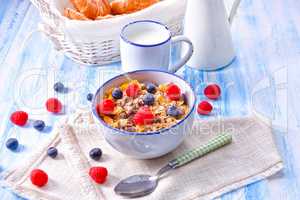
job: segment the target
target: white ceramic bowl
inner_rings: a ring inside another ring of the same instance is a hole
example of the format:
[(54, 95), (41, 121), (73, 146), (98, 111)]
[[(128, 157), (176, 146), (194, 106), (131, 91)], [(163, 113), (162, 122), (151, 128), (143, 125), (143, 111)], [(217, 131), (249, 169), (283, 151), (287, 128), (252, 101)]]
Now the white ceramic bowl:
[[(97, 124), (101, 127), (102, 133), (109, 144), (118, 151), (131, 157), (142, 159), (148, 159), (158, 157), (168, 153), (175, 149), (184, 139), (184, 137), (190, 133), (194, 119), (194, 112), (196, 100), (195, 95), (190, 85), (177, 75), (162, 71), (156, 70), (139, 70), (137, 71), (129, 72), (115, 77), (104, 83), (97, 91), (94, 97), (92, 105), (92, 110), (93, 116)], [(186, 95), (187, 103), (189, 107), (189, 112), (185, 117), (176, 124), (170, 127), (153, 132), (140, 133), (138, 132), (129, 132), (114, 128), (104, 122), (98, 115), (96, 108), (97, 103), (103, 99), (104, 92), (113, 87), (117, 87), (129, 79), (139, 80), (141, 82), (152, 82), (156, 84), (167, 83), (172, 82), (176, 84), (180, 87), (182, 92)]]

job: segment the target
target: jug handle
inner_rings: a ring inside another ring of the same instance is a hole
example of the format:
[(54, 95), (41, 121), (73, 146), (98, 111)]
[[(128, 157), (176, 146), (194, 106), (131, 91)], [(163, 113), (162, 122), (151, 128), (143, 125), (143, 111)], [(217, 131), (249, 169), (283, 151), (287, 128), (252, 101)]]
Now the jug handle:
[(236, 14), (238, 8), (240, 4), (241, 0), (235, 0), (233, 3), (229, 16), (228, 20), (230, 25), (231, 25)]

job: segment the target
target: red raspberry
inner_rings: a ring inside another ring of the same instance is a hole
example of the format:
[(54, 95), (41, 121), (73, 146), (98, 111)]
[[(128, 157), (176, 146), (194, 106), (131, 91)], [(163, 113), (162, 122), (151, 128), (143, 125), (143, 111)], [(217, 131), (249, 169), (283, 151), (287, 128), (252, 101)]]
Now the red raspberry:
[(11, 114), (10, 118), (11, 122), (19, 126), (24, 126), (27, 122), (28, 118), (28, 114), (26, 112), (22, 111), (15, 111), (15, 112)]
[(154, 119), (154, 115), (153, 114), (149, 108), (150, 107), (145, 106), (144, 107), (140, 107), (138, 111), (134, 116), (133, 121), (136, 125), (141, 125), (150, 124), (152, 123)]
[(209, 115), (213, 108), (211, 104), (210, 103), (206, 101), (203, 101), (199, 103), (198, 106), (197, 110), (198, 114), (205, 115)]
[(169, 84), (166, 89), (166, 94), (169, 99), (172, 100), (176, 101), (180, 99), (181, 94), (181, 90), (180, 89), (177, 85), (173, 84)]
[(104, 167), (91, 167), (89, 171), (89, 174), (92, 179), (97, 183), (99, 184), (103, 184), (106, 180), (108, 173), (107, 169)]
[(109, 115), (113, 114), (113, 113), (115, 106), (115, 102), (113, 100), (109, 99), (105, 99), (102, 101), (98, 104), (97, 104), (96, 108), (99, 115)]
[(38, 187), (42, 187), (47, 184), (48, 180), (48, 176), (47, 173), (40, 169), (35, 169), (33, 170), (32, 170), (30, 175), (30, 179), (33, 185), (36, 185)]
[(130, 84), (129, 84), (125, 91), (127, 95), (127, 96), (135, 98), (133, 97), (136, 97), (138, 94), (140, 89), (138, 84), (134, 83)]
[(48, 111), (53, 113), (57, 113), (61, 112), (62, 108), (62, 103), (56, 98), (49, 98), (46, 102), (46, 104), (45, 104)]
[(205, 97), (206, 95), (207, 97), (207, 98), (215, 100), (219, 98), (221, 94), (221, 90), (220, 87), (216, 84), (211, 84), (207, 86), (206, 87), (204, 90)]

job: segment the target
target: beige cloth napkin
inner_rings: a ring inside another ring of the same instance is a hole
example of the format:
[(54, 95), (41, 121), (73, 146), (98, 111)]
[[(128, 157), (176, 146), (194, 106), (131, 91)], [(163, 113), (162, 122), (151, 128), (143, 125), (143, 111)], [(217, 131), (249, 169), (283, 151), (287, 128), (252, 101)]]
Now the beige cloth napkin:
[[(196, 122), (193, 133), (187, 136), (183, 144), (171, 153), (158, 159), (146, 160), (137, 160), (129, 158), (112, 149), (104, 140), (101, 135), (101, 131), (95, 125), (89, 112), (83, 109), (63, 120), (57, 125), (53, 138), (45, 144), (21, 166), (6, 173), (2, 185), (9, 188), (17, 194), (28, 199), (67, 200), (75, 200), (122, 199), (115, 195), (113, 189), (120, 180), (128, 176), (139, 173), (153, 174), (171, 159), (187, 150), (200, 146), (221, 132), (227, 132), (233, 134), (233, 143), (189, 164), (172, 171), (161, 180), (156, 190), (150, 195), (142, 198), (146, 200), (174, 200), (211, 199), (237, 188), (272, 175), (282, 169), (283, 165), (274, 143), (270, 123), (254, 115), (247, 117), (209, 120)], [(49, 183), (44, 188), (37, 188), (31, 184), (28, 177), (31, 170), (37, 167), (45, 170), (49, 176)], [(89, 166), (104, 166), (108, 168), (109, 174), (107, 182), (102, 185), (95, 184), (88, 176)], [(97, 162), (90, 159), (88, 155), (89, 150), (97, 146), (103, 149), (103, 157)], [(49, 158), (46, 154), (46, 149), (51, 146), (56, 146), (61, 154), (55, 159)]]

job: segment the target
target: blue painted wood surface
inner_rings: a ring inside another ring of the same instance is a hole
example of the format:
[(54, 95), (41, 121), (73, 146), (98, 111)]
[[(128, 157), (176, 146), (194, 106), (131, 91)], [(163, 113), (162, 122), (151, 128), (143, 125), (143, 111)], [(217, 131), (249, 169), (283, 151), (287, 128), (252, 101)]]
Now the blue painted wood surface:
[[(255, 200), (273, 199), (286, 200), (300, 199), (300, 189), (299, 185), (300, 177), (300, 156), (299, 151), (300, 141), (299, 137), (300, 111), (298, 104), (300, 96), (300, 87), (299, 82), (300, 72), (298, 68), (300, 64), (300, 0), (259, 0), (243, 0), (232, 28), (233, 38), (237, 54), (237, 60), (229, 67), (217, 72), (204, 72), (186, 69), (180, 74), (193, 85), (199, 100), (203, 98), (202, 90), (206, 82), (218, 82), (222, 87), (223, 97), (214, 103), (215, 109), (214, 116), (240, 116), (248, 114), (253, 108), (272, 119), (276, 141), (285, 165), (283, 172), (268, 180), (258, 182), (224, 195), (219, 199), (226, 200), (238, 199)], [(51, 42), (43, 35), (35, 34), (23, 49), (21, 47), (25, 37), (32, 31), (36, 29), (40, 19), (39, 14), (33, 5), (27, 0), (0, 0), (0, 160), (0, 172), (17, 165), (43, 141), (51, 135), (51, 127), (60, 116), (53, 116), (45, 112), (43, 106), (46, 99), (53, 96), (57, 96), (67, 105), (66, 112), (69, 113), (77, 107), (87, 105), (86, 94), (94, 91), (102, 82), (119, 73), (119, 63), (102, 68), (89, 68), (76, 64), (53, 49)], [(29, 127), (21, 128), (13, 126), (9, 121), (10, 113), (17, 109), (22, 109), (28, 111), (31, 119), (44, 119), (49, 127), (47, 132), (40, 133)], [(12, 153), (5, 148), (5, 141), (10, 137), (17, 137), (23, 146), (18, 153)], [(66, 95), (55, 94), (51, 86), (57, 81), (61, 81), (72, 90)], [(0, 189), (0, 198), (7, 200), (22, 199), (5, 189)], [(226, 1), (226, 5), (229, 9), (232, 1)]]

